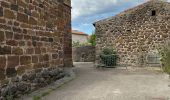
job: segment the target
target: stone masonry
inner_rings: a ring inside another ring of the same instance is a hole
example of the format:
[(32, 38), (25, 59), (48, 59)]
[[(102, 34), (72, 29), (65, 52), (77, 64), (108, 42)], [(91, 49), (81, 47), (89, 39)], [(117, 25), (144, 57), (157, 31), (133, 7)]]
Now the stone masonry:
[(94, 62), (95, 60), (95, 47), (93, 46), (81, 46), (79, 47), (73, 47), (72, 50), (72, 57), (74, 62)]
[(16, 97), (20, 95), (35, 89), (45, 86), (55, 80), (62, 78), (64, 75), (63, 71), (64, 67), (72, 67), (71, 29), (71, 0), (0, 0), (0, 97), (3, 98), (12, 97)]
[(154, 53), (152, 54), (158, 54), (158, 50), (165, 42), (170, 36), (170, 3), (157, 0), (151, 0), (134, 8), (130, 9), (127, 10), (111, 18), (106, 19), (98, 21), (99, 22), (94, 23), (96, 30), (97, 39), (96, 40), (97, 43), (96, 48), (96, 61), (99, 61), (99, 56), (104, 47), (110, 47), (112, 48), (115, 47), (120, 58), (122, 63), (133, 66), (147, 65), (148, 64), (147, 55)]

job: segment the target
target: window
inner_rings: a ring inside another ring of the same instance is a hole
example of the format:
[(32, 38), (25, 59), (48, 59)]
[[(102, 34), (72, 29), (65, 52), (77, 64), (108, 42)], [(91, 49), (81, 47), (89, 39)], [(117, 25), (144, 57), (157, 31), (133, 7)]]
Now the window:
[(127, 32), (131, 32), (131, 30), (126, 30)]
[(152, 16), (156, 16), (156, 11), (154, 10), (152, 10)]

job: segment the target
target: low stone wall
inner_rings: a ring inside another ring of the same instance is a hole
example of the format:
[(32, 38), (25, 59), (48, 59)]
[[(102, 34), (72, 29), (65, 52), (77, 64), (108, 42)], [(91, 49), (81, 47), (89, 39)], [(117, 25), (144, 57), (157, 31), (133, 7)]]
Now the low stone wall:
[(73, 61), (76, 62), (94, 62), (95, 60), (95, 47), (93, 46), (84, 46), (80, 47), (74, 47), (72, 51), (74, 51), (72, 53), (73, 57)]

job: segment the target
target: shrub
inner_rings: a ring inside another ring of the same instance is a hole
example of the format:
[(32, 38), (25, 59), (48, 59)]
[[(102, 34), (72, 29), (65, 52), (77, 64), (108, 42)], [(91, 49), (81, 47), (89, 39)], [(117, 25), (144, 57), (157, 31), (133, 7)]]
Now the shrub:
[(102, 63), (109, 67), (117, 66), (116, 65), (117, 61), (117, 57), (116, 52), (114, 49), (108, 48), (104, 48), (101, 54), (100, 53), (100, 57), (102, 61)]
[(167, 42), (160, 51), (161, 59), (163, 67), (163, 70), (170, 75), (170, 42)]
[(72, 46), (73, 47), (77, 47), (86, 46), (90, 46), (90, 44), (88, 43), (81, 43), (77, 41), (78, 42), (73, 41)]

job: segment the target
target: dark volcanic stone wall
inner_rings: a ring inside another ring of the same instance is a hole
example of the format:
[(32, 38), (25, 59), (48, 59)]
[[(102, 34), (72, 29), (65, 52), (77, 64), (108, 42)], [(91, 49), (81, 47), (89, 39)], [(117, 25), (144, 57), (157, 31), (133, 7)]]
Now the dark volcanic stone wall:
[(63, 67), (68, 67), (72, 66), (72, 62), (71, 33), (71, 0), (0, 0), (0, 87), (1, 91), (0, 92), (0, 96), (4, 97), (7, 96), (10, 91), (12, 91), (11, 94), (15, 96), (19, 94), (25, 93), (35, 89), (46, 85), (53, 81), (59, 79), (64, 76), (63, 71)]
[[(157, 0), (152, 0), (148, 2), (131, 9), (125, 11), (111, 18), (99, 21), (95, 23), (97, 39), (96, 38), (97, 43), (96, 48), (96, 56), (97, 62), (99, 59), (99, 55), (104, 47), (115, 47), (121, 59), (122, 63), (123, 63), (134, 66), (139, 66), (141, 62), (145, 64), (147, 64), (147, 55), (150, 53), (157, 53), (157, 49), (163, 45), (165, 41), (165, 40), (169, 39), (170, 35), (170, 4), (166, 2), (162, 2)], [(143, 59), (143, 61), (140, 60)]]

